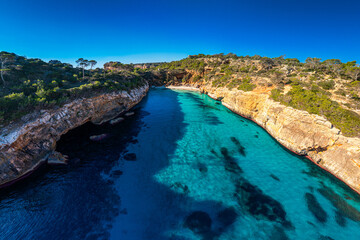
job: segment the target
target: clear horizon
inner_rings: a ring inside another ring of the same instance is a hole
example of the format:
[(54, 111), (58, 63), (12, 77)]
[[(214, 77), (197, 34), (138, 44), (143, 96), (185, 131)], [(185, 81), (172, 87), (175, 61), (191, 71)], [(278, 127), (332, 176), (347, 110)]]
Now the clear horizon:
[[(89, 60), (93, 59), (97, 61), (97, 65), (94, 67), (103, 67), (103, 64), (110, 61), (118, 61), (122, 63), (130, 64), (130, 63), (134, 64), (143, 63), (164, 62), (179, 60), (187, 57), (189, 55), (179, 54), (165, 54), (167, 53), (161, 54), (156, 53), (154, 54), (136, 54), (124, 56), (112, 56), (104, 57), (92, 58), (91, 56), (87, 57), (82, 57)], [(76, 66), (76, 62), (77, 58), (62, 59), (52, 58), (45, 58), (41, 60), (47, 61), (54, 60), (59, 60), (63, 62), (72, 64), (72, 65)]]
[(0, 41), (0, 51), (7, 51), (31, 58), (39, 58), (46, 61), (55, 59), (75, 65), (75, 60), (79, 58), (93, 59), (98, 61), (98, 67), (109, 61), (120, 61), (125, 63), (156, 62), (178, 60), (190, 55), (202, 53), (206, 54), (227, 53), (231, 52), (241, 56), (254, 55), (273, 57), (284, 55), (288, 58), (297, 58), (302, 62), (308, 57), (318, 57), (324, 60), (335, 58), (345, 62), (356, 60), (360, 62), (360, 43), (359, 20), (360, 2), (351, 0), (338, 1), (306, 0), (300, 2), (280, 0), (273, 1), (259, 0), (250, 2), (225, 0), (171, 1), (158, 0), (154, 1), (117, 1), (107, 0), (103, 1), (87, 0), (54, 2), (42, 0), (27, 1), (23, 0), (2, 0), (3, 12), (0, 19), (4, 24)]

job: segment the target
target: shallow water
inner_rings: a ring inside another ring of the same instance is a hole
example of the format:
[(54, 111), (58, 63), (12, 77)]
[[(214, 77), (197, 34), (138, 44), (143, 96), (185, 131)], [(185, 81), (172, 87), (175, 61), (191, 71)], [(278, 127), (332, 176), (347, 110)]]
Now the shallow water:
[[(261, 128), (250, 121), (232, 113), (218, 102), (198, 93), (163, 89), (152, 89), (144, 100), (134, 110), (136, 114), (114, 126), (107, 124), (96, 126), (89, 123), (66, 134), (58, 143), (58, 150), (70, 157), (70, 165), (44, 168), (31, 177), (11, 188), (0, 192), (0, 239), (121, 239), (125, 240), (148, 239), (350, 239), (360, 239), (360, 199), (342, 183), (302, 157), (296, 156), (282, 147)], [(107, 133), (107, 138), (99, 142), (90, 141), (89, 136)]]

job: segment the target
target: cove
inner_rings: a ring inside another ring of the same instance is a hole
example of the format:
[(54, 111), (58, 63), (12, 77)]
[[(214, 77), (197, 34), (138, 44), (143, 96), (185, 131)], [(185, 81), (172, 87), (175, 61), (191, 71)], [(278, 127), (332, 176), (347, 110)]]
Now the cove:
[[(135, 114), (116, 125), (105, 124), (98, 126), (88, 123), (67, 133), (58, 143), (58, 151), (70, 157), (69, 164), (65, 166), (47, 167), (14, 187), (0, 192), (0, 239), (180, 239), (360, 239), (360, 198), (345, 185), (303, 157), (297, 156), (286, 150), (261, 128), (254, 123), (233, 113), (218, 102), (203, 94), (180, 90), (152, 89), (140, 104), (133, 109)], [(91, 141), (88, 137), (107, 133), (106, 138), (101, 141)]]

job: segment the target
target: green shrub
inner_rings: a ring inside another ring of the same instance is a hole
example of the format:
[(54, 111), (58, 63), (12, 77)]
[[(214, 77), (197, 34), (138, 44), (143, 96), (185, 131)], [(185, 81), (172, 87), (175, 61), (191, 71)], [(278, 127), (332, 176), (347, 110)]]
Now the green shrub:
[(337, 94), (342, 96), (346, 96), (346, 91), (342, 90), (344, 89), (340, 89), (336, 91), (335, 90), (335, 94)]
[(353, 91), (351, 92), (350, 93), (351, 98), (357, 101), (360, 101), (360, 98), (356, 92)]
[(281, 90), (280, 90), (276, 88), (277, 89), (273, 89), (271, 92), (271, 93), (270, 97), (276, 101), (281, 101)]
[(242, 83), (238, 86), (238, 90), (249, 91), (251, 91), (256, 88), (256, 85), (251, 83), (251, 77), (247, 76), (243, 79), (242, 78)]
[(333, 80), (330, 80), (326, 81), (322, 81), (317, 84), (325, 90), (327, 90), (334, 89), (335, 85), (335, 82)]
[(198, 81), (202, 78), (201, 77), (200, 75), (196, 75), (193, 79), (193, 81), (197, 82)]
[(238, 90), (249, 91), (251, 91), (256, 88), (256, 85), (255, 84), (247, 83), (243, 82), (245, 83), (241, 83), (238, 87)]

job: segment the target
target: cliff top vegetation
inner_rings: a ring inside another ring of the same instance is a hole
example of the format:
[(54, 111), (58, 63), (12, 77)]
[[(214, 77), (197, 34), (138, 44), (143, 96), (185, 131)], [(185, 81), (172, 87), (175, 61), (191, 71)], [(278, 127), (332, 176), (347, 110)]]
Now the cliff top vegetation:
[(40, 59), (29, 59), (12, 53), (0, 52), (1, 75), (0, 90), (0, 124), (5, 125), (33, 111), (55, 108), (76, 98), (93, 96), (105, 92), (123, 90), (129, 90), (144, 84), (145, 80), (157, 85), (184, 84), (210, 84), (214, 87), (224, 87), (230, 90), (235, 89), (246, 91), (257, 91), (265, 94), (269, 94), (271, 98), (285, 105), (323, 116), (329, 120), (347, 136), (360, 136), (360, 66), (354, 61), (343, 63), (337, 59), (322, 60), (318, 58), (307, 58), (304, 63), (295, 58), (287, 58), (283, 56), (272, 58), (257, 56), (238, 56), (234, 54), (192, 55), (182, 60), (165, 63), (125, 64), (118, 62), (107, 62), (103, 68), (95, 68), (96, 61), (79, 58), (77, 67), (55, 60), (45, 62)]
[(4, 125), (16, 120), (29, 113), (43, 109), (49, 109), (58, 107), (68, 102), (77, 98), (92, 96), (100, 93), (112, 91), (129, 90), (144, 84), (144, 77), (141, 72), (131, 71), (125, 71), (117, 72), (107, 71), (101, 68), (97, 68), (93, 69), (96, 64), (95, 60), (88, 60), (81, 58), (77, 61), (78, 66), (74, 67), (70, 64), (61, 62), (57, 60), (52, 60), (46, 63), (40, 59), (35, 59), (19, 56), (13, 53), (4, 52), (0, 52), (0, 72), (1, 76), (0, 89), (0, 125)]
[(236, 89), (246, 91), (255, 91), (269, 94), (272, 99), (286, 105), (326, 117), (332, 124), (338, 128), (347, 136), (360, 136), (360, 68), (356, 61), (344, 63), (337, 59), (331, 59), (323, 61), (319, 58), (307, 58), (304, 64), (295, 58), (287, 58), (283, 56), (272, 58), (257, 56), (239, 56), (230, 53), (226, 55), (222, 54), (210, 55), (194, 55), (182, 60), (163, 64), (153, 69), (156, 73), (167, 72), (164, 84), (188, 83), (197, 84), (210, 84), (214, 87), (225, 87), (229, 89)]

